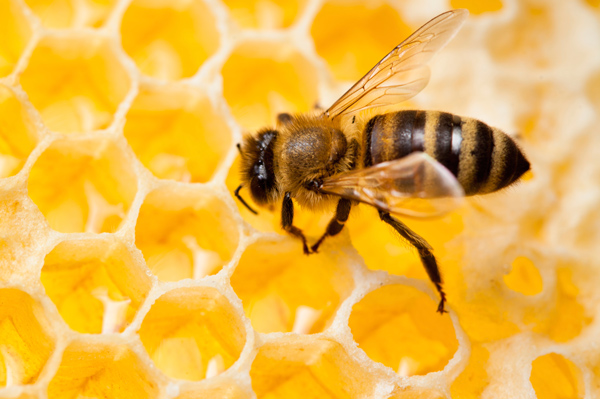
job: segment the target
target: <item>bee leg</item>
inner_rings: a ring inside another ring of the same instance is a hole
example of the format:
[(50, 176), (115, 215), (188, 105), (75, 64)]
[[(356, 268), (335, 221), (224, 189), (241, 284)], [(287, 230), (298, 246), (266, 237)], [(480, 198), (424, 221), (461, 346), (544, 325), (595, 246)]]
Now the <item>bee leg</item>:
[(389, 213), (379, 210), (379, 215), (381, 220), (393, 227), (397, 232), (413, 246), (417, 249), (422, 262), (431, 281), (435, 286), (440, 295), (441, 299), (437, 311), (441, 314), (445, 313), (444, 306), (447, 299), (442, 287), (442, 278), (435, 258), (432, 252), (432, 247), (421, 237), (408, 228), (405, 224), (391, 216)]
[(292, 116), (288, 113), (281, 113), (277, 115), (277, 123), (279, 126), (283, 126), (286, 125), (292, 121)]
[(335, 215), (334, 216), (329, 223), (324, 234), (322, 236), (311, 248), (314, 254), (317, 252), (319, 247), (327, 236), (334, 236), (341, 232), (347, 219), (348, 219), (351, 208), (351, 201), (347, 199), (340, 199), (337, 206)]
[(293, 202), (291, 196), (289, 192), (287, 192), (284, 197), (282, 207), (282, 212), (281, 223), (284, 230), (292, 235), (301, 239), (303, 244), (303, 250), (306, 255), (311, 253), (308, 248), (307, 241), (304, 235), (301, 230), (293, 225), (294, 210), (293, 206)]

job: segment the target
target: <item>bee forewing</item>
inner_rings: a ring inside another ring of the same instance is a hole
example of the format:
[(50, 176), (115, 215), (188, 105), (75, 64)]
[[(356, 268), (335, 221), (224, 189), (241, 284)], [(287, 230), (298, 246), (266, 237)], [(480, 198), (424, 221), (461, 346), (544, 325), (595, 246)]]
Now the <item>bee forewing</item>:
[(322, 183), (321, 191), (372, 205), (381, 210), (399, 215), (422, 218), (440, 216), (457, 208), (462, 202), (464, 195), (463, 188), (451, 172), (434, 159), (422, 152), (415, 152), (403, 158), (378, 164), (371, 167), (350, 171), (327, 179)]
[(354, 113), (366, 109), (396, 104), (409, 99), (421, 91), (427, 84), (429, 80), (429, 68), (425, 64), (432, 58), (434, 54), (446, 45), (458, 31), (468, 16), (468, 10), (459, 9), (446, 12), (432, 19), (416, 31), (388, 54), (329, 108), (325, 113), (329, 118), (333, 119), (341, 115)]

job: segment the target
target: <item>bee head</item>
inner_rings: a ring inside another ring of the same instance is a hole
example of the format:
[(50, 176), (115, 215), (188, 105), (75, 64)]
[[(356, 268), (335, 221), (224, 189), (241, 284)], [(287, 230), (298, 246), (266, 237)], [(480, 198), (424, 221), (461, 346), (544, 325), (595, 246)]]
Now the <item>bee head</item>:
[[(273, 160), (274, 156), (273, 150), (278, 131), (271, 129), (265, 129), (260, 131), (256, 135), (248, 136), (245, 138), (240, 150), (242, 159), (241, 169), (243, 185), (249, 188), (252, 199), (260, 206), (268, 205), (278, 198), (278, 192), (277, 181), (275, 176)], [(241, 201), (248, 207), (238, 194), (236, 194)]]

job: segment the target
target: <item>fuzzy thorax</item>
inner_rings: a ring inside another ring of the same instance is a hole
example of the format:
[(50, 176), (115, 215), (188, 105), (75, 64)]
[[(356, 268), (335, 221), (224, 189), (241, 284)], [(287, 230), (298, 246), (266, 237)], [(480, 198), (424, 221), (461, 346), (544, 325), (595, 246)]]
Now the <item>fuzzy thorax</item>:
[(315, 210), (322, 209), (338, 198), (333, 196), (318, 193), (311, 188), (311, 183), (315, 181), (321, 182), (328, 177), (349, 170), (354, 156), (348, 141), (338, 124), (321, 115), (298, 115), (292, 117), (291, 121), (281, 128), (279, 136), (275, 146), (275, 170), (281, 192), (290, 192), (300, 205)]

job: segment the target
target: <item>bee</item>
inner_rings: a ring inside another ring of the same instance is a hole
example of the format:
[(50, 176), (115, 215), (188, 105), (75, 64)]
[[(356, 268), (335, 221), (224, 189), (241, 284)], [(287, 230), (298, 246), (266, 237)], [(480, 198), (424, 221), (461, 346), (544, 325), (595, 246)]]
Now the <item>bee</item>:
[[(281, 200), (281, 228), (301, 240), (305, 255), (316, 252), (325, 239), (341, 232), (353, 206), (362, 202), (378, 209), (380, 219), (395, 229), (417, 251), (430, 279), (441, 297), (437, 311), (444, 313), (446, 298), (438, 265), (431, 246), (392, 214), (414, 217), (429, 217), (443, 214), (451, 210), (462, 197), (494, 192), (514, 184), (531, 166), (515, 142), (505, 133), (478, 120), (443, 112), (420, 110), (403, 110), (375, 115), (367, 120), (361, 111), (393, 105), (409, 99), (421, 91), (429, 81), (430, 71), (427, 65), (431, 58), (453, 38), (468, 16), (468, 10), (458, 9), (443, 13), (429, 21), (396, 47), (324, 112), (293, 115), (280, 113), (276, 128), (264, 128), (245, 138), (240, 146), (242, 183), (233, 193), (251, 212), (256, 213), (242, 198), (239, 191), (246, 186), (254, 202), (260, 206), (270, 206)], [(293, 198), (300, 206), (310, 209), (336, 206), (335, 213), (322, 236), (310, 248), (303, 232), (293, 224), (294, 210)]]

